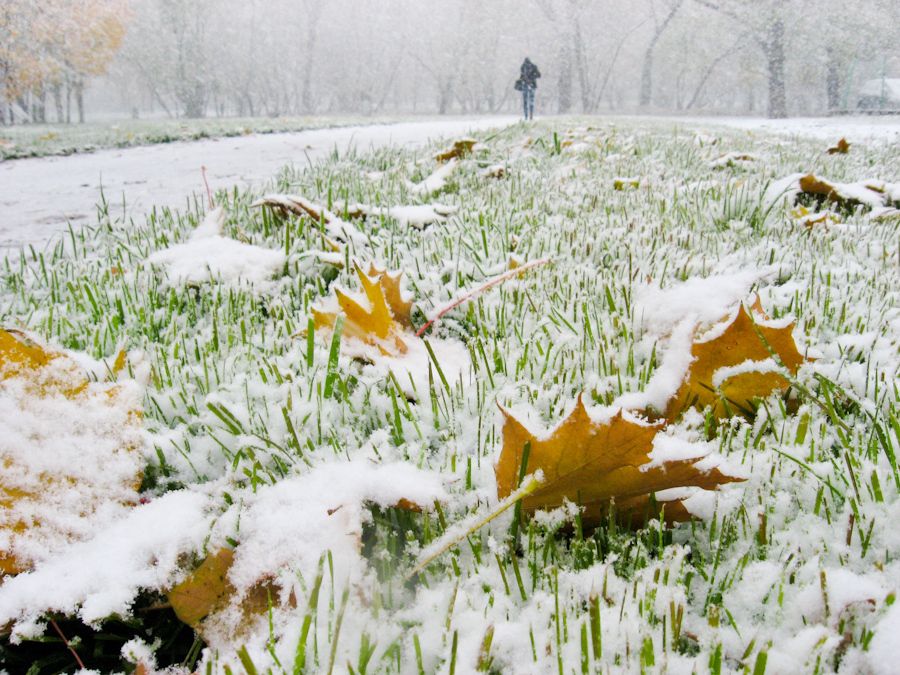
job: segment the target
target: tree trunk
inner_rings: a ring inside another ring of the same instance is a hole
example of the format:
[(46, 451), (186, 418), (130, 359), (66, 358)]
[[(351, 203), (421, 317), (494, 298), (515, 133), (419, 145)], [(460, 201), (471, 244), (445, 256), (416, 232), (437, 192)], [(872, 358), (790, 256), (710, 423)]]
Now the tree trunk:
[(59, 123), (63, 123), (65, 114), (63, 105), (62, 92), (62, 85), (59, 83), (53, 85), (52, 90), (56, 114), (56, 121)]
[(591, 88), (589, 83), (588, 66), (580, 29), (574, 16), (572, 21), (576, 21), (574, 29), (574, 53), (577, 70), (581, 101), (582, 112), (586, 113), (591, 112)]
[(558, 113), (565, 114), (571, 110), (572, 102), (572, 48), (571, 41), (565, 40), (560, 48), (559, 57), (558, 100)]
[(673, 5), (662, 23), (658, 25), (650, 42), (645, 52), (642, 69), (640, 96), (639, 102), (640, 106), (645, 107), (650, 105), (652, 98), (652, 80), (653, 58), (655, 47), (672, 19), (678, 11), (684, 0), (677, 0)]
[(827, 54), (826, 77), (826, 84), (827, 106), (829, 111), (834, 111), (841, 108), (841, 91), (842, 87), (841, 76), (841, 65), (834, 50), (829, 48), (825, 50)]
[(785, 59), (784, 42), (785, 34), (783, 21), (779, 18), (770, 23), (764, 43), (767, 63), (769, 103), (767, 115), (771, 118), (787, 118), (787, 110), (785, 80)]
[(639, 104), (642, 108), (650, 105), (652, 96), (652, 77), (653, 55), (654, 40), (647, 49), (644, 57), (641, 75), (641, 82)]
[(79, 77), (74, 84), (74, 90), (78, 115), (78, 121), (83, 124), (85, 121), (84, 98), (84, 81)]

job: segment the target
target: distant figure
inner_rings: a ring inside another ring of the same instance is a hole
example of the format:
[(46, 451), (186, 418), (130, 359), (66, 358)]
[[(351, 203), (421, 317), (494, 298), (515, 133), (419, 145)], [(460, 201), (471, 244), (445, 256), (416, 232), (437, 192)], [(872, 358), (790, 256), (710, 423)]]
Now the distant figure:
[(537, 79), (542, 76), (537, 66), (526, 57), (521, 66), (520, 77), (515, 84), (515, 89), (522, 92), (523, 100), (524, 116), (526, 120), (533, 119), (535, 91), (537, 86)]

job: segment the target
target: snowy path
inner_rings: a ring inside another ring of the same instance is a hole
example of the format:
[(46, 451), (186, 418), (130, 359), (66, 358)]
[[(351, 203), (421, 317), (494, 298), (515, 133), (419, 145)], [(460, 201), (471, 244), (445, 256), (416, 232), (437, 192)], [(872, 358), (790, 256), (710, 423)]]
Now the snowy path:
[(203, 189), (200, 167), (205, 164), (211, 189), (260, 184), (271, 178), (286, 164), (305, 165), (337, 149), (342, 152), (353, 146), (360, 150), (392, 145), (415, 146), (441, 136), (457, 136), (472, 131), (504, 126), (515, 121), (513, 117), (460, 119), (313, 130), (294, 133), (259, 135), (101, 151), (90, 154), (9, 161), (0, 163), (0, 254), (27, 244), (42, 245), (55, 233), (65, 230), (67, 221), (78, 225), (95, 218), (101, 186), (113, 213), (122, 213), (123, 196), (129, 213), (136, 216), (155, 206), (183, 207), (190, 195)]

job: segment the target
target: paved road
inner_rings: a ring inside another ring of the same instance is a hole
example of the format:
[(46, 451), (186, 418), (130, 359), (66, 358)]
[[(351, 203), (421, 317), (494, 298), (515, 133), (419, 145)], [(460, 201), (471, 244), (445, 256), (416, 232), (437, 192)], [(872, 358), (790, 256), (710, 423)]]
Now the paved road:
[(315, 130), (293, 133), (248, 136), (112, 150), (72, 156), (14, 160), (0, 163), (0, 254), (26, 244), (44, 245), (54, 233), (66, 230), (67, 222), (81, 224), (94, 219), (101, 186), (113, 213), (122, 213), (124, 204), (131, 215), (138, 216), (154, 205), (176, 207), (184, 206), (192, 193), (203, 191), (200, 167), (206, 165), (208, 179), (213, 190), (239, 185), (260, 184), (271, 178), (285, 165), (305, 166), (338, 148), (342, 153), (351, 147), (363, 150), (390, 145), (417, 146), (437, 137), (449, 137), (512, 123), (515, 117), (457, 119)]

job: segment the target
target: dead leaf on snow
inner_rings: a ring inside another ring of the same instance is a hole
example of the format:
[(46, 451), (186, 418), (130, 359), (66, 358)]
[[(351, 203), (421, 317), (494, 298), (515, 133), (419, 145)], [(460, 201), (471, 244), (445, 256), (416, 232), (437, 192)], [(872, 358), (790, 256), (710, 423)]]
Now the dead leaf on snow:
[(845, 184), (835, 183), (808, 173), (799, 179), (799, 188), (802, 193), (813, 197), (820, 202), (829, 201), (844, 207), (864, 206), (868, 208), (872, 208), (885, 205), (886, 198), (883, 192), (872, 188), (868, 183)]
[[(207, 619), (215, 620), (217, 614), (228, 607), (230, 603), (237, 601), (241, 621), (231, 628), (238, 634), (256, 618), (264, 615), (270, 604), (277, 605), (279, 601), (279, 587), (271, 580), (261, 580), (240, 596), (227, 577), (234, 560), (234, 550), (223, 548), (207, 556), (191, 574), (167, 593), (167, 597), (175, 613), (181, 621), (203, 634)], [(287, 603), (296, 607), (296, 597), (291, 593)]]

